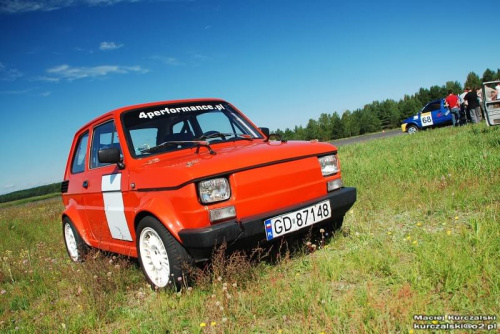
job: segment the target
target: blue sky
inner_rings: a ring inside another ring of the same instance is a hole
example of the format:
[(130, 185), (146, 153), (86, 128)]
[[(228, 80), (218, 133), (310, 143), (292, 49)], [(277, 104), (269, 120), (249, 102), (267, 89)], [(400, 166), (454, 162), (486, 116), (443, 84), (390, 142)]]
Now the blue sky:
[(490, 20), (496, 22), (496, 0), (474, 1), (416, 1), (212, 0), (44, 0), (0, 0), (0, 141), (3, 153), (0, 162), (0, 194), (62, 180), (64, 168), (74, 133), (86, 122), (110, 110), (132, 104), (181, 98), (218, 97), (232, 102), (258, 125), (274, 129), (306, 125), (309, 118), (317, 119), (320, 114), (357, 109), (374, 100), (399, 99), (405, 94), (413, 94), (421, 87), (441, 85), (450, 80), (464, 82), (469, 70), (481, 75), (487, 67), (495, 70), (500, 67), (497, 22), (485, 32), (480, 28)]

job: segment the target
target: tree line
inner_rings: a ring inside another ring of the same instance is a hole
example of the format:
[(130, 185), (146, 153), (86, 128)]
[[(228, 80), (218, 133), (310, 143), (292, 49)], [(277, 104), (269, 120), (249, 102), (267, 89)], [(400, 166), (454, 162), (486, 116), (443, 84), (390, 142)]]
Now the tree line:
[(360, 109), (357, 109), (353, 111), (347, 110), (340, 116), (336, 111), (331, 114), (322, 113), (317, 120), (310, 119), (305, 127), (296, 125), (293, 129), (287, 128), (284, 130), (278, 129), (274, 132), (278, 134), (284, 139), (289, 140), (306, 140), (317, 139), (321, 141), (328, 141), (353, 136), (376, 132), (399, 127), (404, 119), (414, 115), (428, 102), (434, 100), (443, 98), (448, 95), (448, 89), (457, 94), (461, 93), (466, 86), (472, 89), (477, 89), (481, 88), (482, 83), (496, 80), (500, 80), (500, 68), (496, 72), (490, 69), (486, 69), (481, 78), (475, 72), (470, 72), (467, 76), (463, 87), (458, 81), (449, 81), (441, 86), (434, 85), (429, 88), (421, 88), (413, 95), (406, 95), (398, 101), (390, 99), (382, 101), (374, 101)]
[(8, 202), (27, 198), (44, 195), (54, 193), (61, 192), (61, 182), (51, 184), (37, 187), (13, 192), (6, 194), (0, 195), (0, 203)]

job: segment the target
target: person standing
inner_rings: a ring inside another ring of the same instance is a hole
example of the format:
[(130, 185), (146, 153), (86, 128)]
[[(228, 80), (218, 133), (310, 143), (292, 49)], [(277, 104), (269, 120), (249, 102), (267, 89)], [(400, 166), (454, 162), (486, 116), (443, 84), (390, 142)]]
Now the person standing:
[(459, 95), (460, 101), (460, 107), (461, 119), (465, 120), (463, 121), (464, 124), (473, 122), (471, 121), (470, 115), (467, 109), (467, 102), (464, 98), (468, 91), (466, 87), (463, 92)]
[(480, 113), (481, 113), (480, 109), (480, 105), (478, 100), (478, 96), (475, 89), (470, 90), (470, 88), (465, 88), (469, 91), (468, 92), (464, 97), (464, 99), (467, 103), (469, 113), (473, 123), (479, 123), (480, 119)]
[(454, 95), (452, 90), (448, 90), (448, 95), (445, 100), (452, 114), (452, 120), (453, 126), (459, 126), (460, 124), (460, 108), (459, 99), (457, 95)]

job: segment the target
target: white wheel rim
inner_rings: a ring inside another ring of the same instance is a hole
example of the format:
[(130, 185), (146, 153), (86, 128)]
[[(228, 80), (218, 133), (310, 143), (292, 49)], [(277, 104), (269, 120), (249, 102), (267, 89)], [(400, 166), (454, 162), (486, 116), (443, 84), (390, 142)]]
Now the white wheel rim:
[(70, 225), (66, 223), (64, 229), (65, 240), (68, 251), (70, 256), (73, 261), (78, 261), (79, 257), (79, 254), (76, 239), (73, 230)]
[(416, 128), (412, 126), (412, 128), (411, 126), (408, 130), (408, 133), (412, 134), (416, 133)]
[(164, 243), (156, 231), (152, 228), (146, 227), (141, 231), (139, 243), (141, 261), (145, 272), (154, 285), (160, 287), (164, 287), (168, 284), (170, 272), (170, 266), (167, 252)]

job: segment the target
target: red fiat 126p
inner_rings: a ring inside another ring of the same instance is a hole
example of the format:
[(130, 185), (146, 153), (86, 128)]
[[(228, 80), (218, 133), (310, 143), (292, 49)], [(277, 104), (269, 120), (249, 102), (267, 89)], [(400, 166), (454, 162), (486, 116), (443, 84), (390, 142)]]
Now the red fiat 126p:
[(219, 99), (194, 99), (152, 103), (126, 107), (107, 113), (84, 126), (75, 135), (62, 183), (62, 196), (65, 207), (62, 217), (64, 238), (68, 253), (72, 260), (81, 262), (90, 247), (138, 258), (144, 274), (151, 286), (160, 288), (172, 284), (179, 284), (176, 278), (182, 277), (182, 263), (208, 260), (213, 248), (225, 242), (229, 245), (251, 240), (251, 243), (270, 242), (295, 232), (306, 232), (308, 228), (328, 225), (339, 227), (345, 214), (356, 201), (356, 189), (343, 186), (336, 146), (316, 141), (296, 141), (270, 140), (269, 129), (258, 128), (230, 103)]

